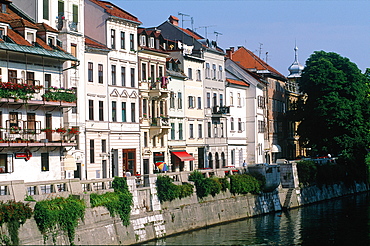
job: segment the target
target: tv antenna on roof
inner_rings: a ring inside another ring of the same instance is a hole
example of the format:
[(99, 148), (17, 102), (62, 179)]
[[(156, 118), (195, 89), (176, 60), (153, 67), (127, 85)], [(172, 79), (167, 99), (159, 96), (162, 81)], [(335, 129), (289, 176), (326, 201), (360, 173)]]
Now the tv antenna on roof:
[(217, 41), (218, 35), (224, 35), (222, 33), (215, 31), (214, 30), (214, 34), (216, 34), (216, 43)]
[(259, 49), (259, 58), (261, 58), (262, 45), (264, 44), (260, 43), (258, 44), (260, 44)]
[[(214, 27), (215, 25), (209, 25), (209, 26), (201, 26), (201, 27), (198, 27), (198, 28), (205, 28), (205, 35), (206, 37), (205, 38), (207, 39), (207, 28), (209, 28), (209, 27)], [(196, 29), (197, 29), (197, 28)]]
[(178, 11), (178, 15), (181, 15), (182, 17), (182, 27), (183, 29), (183, 25), (184, 21), (190, 21), (188, 20), (184, 20), (184, 16), (190, 17), (191, 21), (190, 19), (191, 23), (191, 30), (193, 30), (193, 26), (194, 20), (193, 22), (193, 17), (190, 16), (190, 15), (179, 12)]

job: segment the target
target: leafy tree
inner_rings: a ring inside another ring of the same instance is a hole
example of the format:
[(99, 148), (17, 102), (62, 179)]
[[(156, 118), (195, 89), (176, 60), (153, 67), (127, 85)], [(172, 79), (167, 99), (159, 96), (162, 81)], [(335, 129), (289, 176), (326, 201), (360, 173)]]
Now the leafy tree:
[(363, 164), (366, 153), (366, 149), (369, 145), (369, 86), (370, 76), (362, 73), (355, 64), (348, 59), (333, 52), (316, 51), (308, 59), (299, 84), (302, 91), (309, 96), (301, 109), (301, 123), (298, 130), (301, 139), (319, 155), (325, 155), (329, 153), (333, 155), (341, 156), (347, 164), (359, 163)]

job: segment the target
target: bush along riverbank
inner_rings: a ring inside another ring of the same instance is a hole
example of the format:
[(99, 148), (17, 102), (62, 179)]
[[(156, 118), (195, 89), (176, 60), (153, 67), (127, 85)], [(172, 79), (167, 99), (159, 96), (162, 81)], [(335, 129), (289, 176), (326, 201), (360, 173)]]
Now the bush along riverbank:
[[(34, 210), (34, 216), (30, 217), (27, 212), (22, 217), (25, 222), (19, 231), (19, 244), (26, 245), (59, 244), (110, 245), (135, 244), (167, 236), (208, 226), (281, 210), (282, 205), (289, 208), (336, 197), (343, 195), (367, 190), (367, 186), (362, 184), (351, 186), (343, 184), (336, 184), (300, 187), (299, 182), (295, 182), (298, 178), (296, 164), (285, 164), (274, 168), (281, 170), (282, 186), (272, 191), (266, 192), (267, 182), (258, 173), (250, 174), (244, 169), (240, 169), (233, 175), (225, 176), (225, 172), (216, 170), (173, 173), (154, 175), (146, 175), (143, 182), (139, 185), (137, 177), (116, 178), (108, 185), (103, 186), (109, 189), (76, 192), (71, 196), (50, 198), (41, 200), (37, 197), (37, 202), (28, 196), (27, 199)], [(17, 239), (11, 242), (5, 223), (2, 231), (4, 244), (14, 244)], [(73, 180), (74, 186), (67, 189), (73, 191), (83, 183), (90, 182)], [(288, 177), (292, 184), (292, 188), (283, 188), (287, 184)], [(97, 180), (90, 184), (100, 187)], [(293, 171), (293, 176), (287, 173)]]

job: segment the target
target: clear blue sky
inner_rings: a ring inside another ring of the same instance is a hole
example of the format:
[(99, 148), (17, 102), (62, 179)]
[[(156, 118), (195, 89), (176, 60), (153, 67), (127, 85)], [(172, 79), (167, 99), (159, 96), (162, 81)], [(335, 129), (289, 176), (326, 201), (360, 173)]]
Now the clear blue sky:
[[(261, 46), (261, 58), (265, 60), (268, 51), (267, 62), (285, 76), (289, 74), (287, 69), (294, 60), (294, 47), (296, 42), (299, 49), (298, 55), (300, 63), (304, 65), (307, 58), (316, 50), (332, 51), (350, 59), (363, 71), (370, 66), (370, 1), (321, 1), (317, 0), (297, 1), (252, 1), (248, 0), (232, 1), (225, 0), (221, 1), (191, 1), (183, 0), (163, 1), (153, 0), (149, 1), (139, 0), (111, 0), (111, 2), (139, 18), (143, 27), (157, 26), (167, 20), (170, 15), (177, 16), (180, 20), (180, 27), (182, 17), (179, 12), (192, 16), (194, 21), (193, 28), (207, 26), (207, 37), (212, 40), (216, 39), (215, 31), (221, 33), (216, 40), (221, 48), (226, 49), (232, 46), (236, 47), (242, 45), (254, 52), (258, 55)], [(191, 28), (190, 17), (184, 16), (184, 28)], [(205, 37), (205, 27), (195, 30)]]

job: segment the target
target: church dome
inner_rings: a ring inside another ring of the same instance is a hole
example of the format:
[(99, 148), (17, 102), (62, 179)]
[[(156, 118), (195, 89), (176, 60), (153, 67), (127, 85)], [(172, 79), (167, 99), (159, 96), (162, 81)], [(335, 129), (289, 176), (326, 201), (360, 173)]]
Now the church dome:
[(290, 73), (287, 78), (300, 77), (302, 72), (304, 68), (304, 66), (299, 63), (298, 59), (298, 55), (297, 50), (298, 52), (298, 48), (297, 46), (294, 48), (295, 52), (295, 59), (291, 66), (288, 69)]

